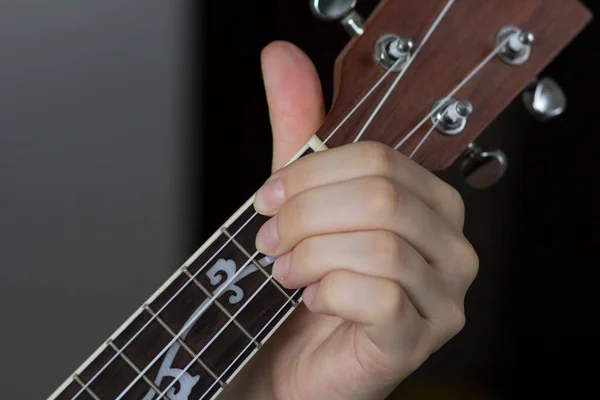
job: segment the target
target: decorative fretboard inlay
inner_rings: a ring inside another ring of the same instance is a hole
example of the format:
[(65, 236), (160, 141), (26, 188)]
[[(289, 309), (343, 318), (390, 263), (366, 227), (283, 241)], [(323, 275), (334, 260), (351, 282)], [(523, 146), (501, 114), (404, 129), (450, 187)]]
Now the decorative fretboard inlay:
[[(102, 351), (56, 399), (72, 399), (76, 394), (78, 399), (115, 399), (122, 395), (123, 399), (157, 400), (162, 391), (164, 398), (176, 400), (209, 399), (225, 386), (226, 382), (266, 339), (277, 325), (300, 301), (301, 291), (285, 289), (271, 277), (273, 259), (257, 252), (255, 245), (256, 233), (269, 218), (257, 214), (250, 204), (238, 213), (234, 221), (222, 227), (219, 233), (198, 257), (185, 265), (175, 279), (149, 304), (143, 306), (138, 316), (115, 338)], [(313, 153), (309, 147), (301, 156)]]

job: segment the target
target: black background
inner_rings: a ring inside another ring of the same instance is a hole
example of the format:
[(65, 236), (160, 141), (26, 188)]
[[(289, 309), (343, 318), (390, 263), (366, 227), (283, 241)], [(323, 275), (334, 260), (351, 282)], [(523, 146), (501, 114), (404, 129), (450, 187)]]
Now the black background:
[[(430, 398), (466, 398), (465, 391), (478, 388), (491, 396), (514, 398), (526, 395), (536, 398), (564, 391), (570, 397), (594, 388), (597, 367), (599, 334), (596, 321), (600, 310), (596, 295), (599, 262), (596, 253), (600, 244), (597, 223), (600, 219), (597, 168), (599, 87), (598, 24), (595, 20), (541, 75), (555, 78), (566, 92), (569, 100), (567, 113), (544, 125), (530, 117), (517, 98), (482, 135), (478, 144), (501, 147), (509, 157), (510, 167), (506, 177), (499, 184), (484, 192), (474, 191), (464, 186), (454, 166), (440, 175), (461, 190), (467, 206), (466, 234), (478, 251), (481, 261), (480, 273), (467, 298), (467, 326), (456, 338), (435, 355), (399, 389), (410, 399), (409, 390), (445, 388), (440, 396), (430, 394)], [(258, 2), (203, 2), (202, 13), (205, 23), (197, 35), (204, 40), (203, 55), (204, 71), (195, 104), (202, 106), (205, 154), (198, 158), (205, 183), (197, 192), (197, 199), (203, 206), (203, 224), (197, 224), (195, 239), (203, 240), (251, 195), (270, 174), (271, 142), (267, 106), (262, 83), (259, 58), (261, 49), (272, 40), (289, 40), (301, 48), (313, 59), (321, 78), (327, 105), (331, 104), (334, 59), (348, 40), (340, 24), (317, 21), (311, 15), (306, 1), (264, 1)], [(367, 16), (377, 2), (362, 0), (357, 10)], [(586, 1), (594, 13), (600, 11), (598, 2)], [(224, 196), (209, 196), (208, 193), (228, 193)], [(473, 398), (487, 398), (479, 393)]]

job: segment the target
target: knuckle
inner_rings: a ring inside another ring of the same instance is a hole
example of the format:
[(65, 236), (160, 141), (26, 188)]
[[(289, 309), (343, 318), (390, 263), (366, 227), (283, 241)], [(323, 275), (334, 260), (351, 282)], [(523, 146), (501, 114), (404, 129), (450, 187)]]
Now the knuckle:
[(478, 273), (479, 269), (479, 258), (476, 252), (472, 246), (467, 242), (468, 247), (466, 251), (464, 269), (465, 267), (466, 276), (470, 283), (474, 281)]
[(337, 284), (338, 280), (335, 273), (332, 273), (327, 275), (320, 281), (317, 294), (322, 308), (329, 311), (333, 310), (335, 308), (334, 299), (336, 299)]
[(446, 190), (445, 188), (446, 193), (445, 197), (446, 197), (448, 202), (453, 210), (458, 213), (464, 214), (465, 206), (463, 198), (459, 191), (454, 187), (448, 184), (445, 184)]
[(364, 191), (365, 200), (364, 203), (369, 213), (375, 217), (379, 217), (377, 221), (386, 221), (393, 215), (395, 215), (399, 208), (401, 203), (401, 195), (400, 191), (394, 182), (386, 178), (380, 177), (373, 177), (369, 178)]
[(463, 198), (459, 191), (451, 185), (439, 179), (436, 191), (437, 197), (439, 204), (438, 208), (446, 213), (448, 213), (454, 217), (459, 221), (464, 221), (465, 210), (465, 206)]
[(449, 315), (448, 322), (448, 334), (450, 338), (458, 334), (465, 327), (466, 323), (466, 318), (464, 310), (465, 308), (455, 303), (447, 315)]
[(379, 231), (377, 234), (372, 236), (372, 241), (370, 246), (372, 253), (381, 259), (383, 264), (390, 265), (400, 265), (404, 255), (405, 243), (400, 237), (393, 233), (388, 231)]
[(381, 287), (380, 297), (380, 304), (374, 312), (373, 314), (374, 322), (379, 323), (389, 321), (401, 315), (406, 307), (406, 297), (400, 286), (390, 281)]
[(476, 278), (479, 267), (479, 258), (471, 243), (461, 236), (456, 238), (453, 247), (454, 258), (457, 264), (457, 272), (462, 280), (466, 280), (470, 283)]
[(387, 175), (395, 169), (396, 161), (396, 153), (389, 147), (381, 143), (375, 142), (362, 142), (361, 154), (366, 164), (373, 172), (378, 174)]

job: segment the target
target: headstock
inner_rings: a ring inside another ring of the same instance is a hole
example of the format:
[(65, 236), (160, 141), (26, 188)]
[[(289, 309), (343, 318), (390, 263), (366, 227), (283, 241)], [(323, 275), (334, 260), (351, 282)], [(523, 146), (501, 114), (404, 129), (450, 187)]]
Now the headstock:
[(484, 187), (498, 179), (506, 167), (506, 159), (502, 153), (478, 148), (473, 142), (513, 99), (521, 93), (529, 110), (540, 120), (548, 120), (564, 111), (565, 95), (552, 80), (537, 80), (536, 76), (583, 28), (591, 20), (591, 13), (577, 0), (399, 0), (382, 0), (368, 19), (364, 20), (354, 9), (357, 0), (309, 0), (313, 13), (322, 19), (340, 21), (352, 38), (336, 61), (334, 103), (324, 124), (317, 134), (330, 148), (360, 139), (378, 141), (394, 147), (432, 171), (445, 169), (465, 154), (462, 168), (475, 187)]

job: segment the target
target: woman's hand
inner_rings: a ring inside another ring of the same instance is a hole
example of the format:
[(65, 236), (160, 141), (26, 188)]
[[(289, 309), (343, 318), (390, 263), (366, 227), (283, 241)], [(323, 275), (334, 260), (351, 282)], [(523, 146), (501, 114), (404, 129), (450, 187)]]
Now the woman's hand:
[(263, 52), (263, 69), (274, 136), (273, 174), (257, 194), (255, 206), (259, 213), (273, 217), (260, 229), (256, 247), (263, 253), (277, 258), (273, 271), (274, 277), (289, 289), (305, 287), (302, 304), (259, 353), (251, 369), (247, 368), (238, 378), (257, 391), (250, 396), (290, 400), (311, 399), (343, 400), (383, 399), (434, 352), (460, 331), (465, 323), (463, 303), (466, 292), (477, 274), (478, 258), (463, 234), (464, 208), (460, 195), (451, 187), (406, 157), (386, 146), (372, 142), (356, 143), (312, 154), (280, 169), (315, 133), (323, 120), (323, 103), (318, 77), (311, 63), (303, 53), (290, 44), (280, 42), (269, 45)]

